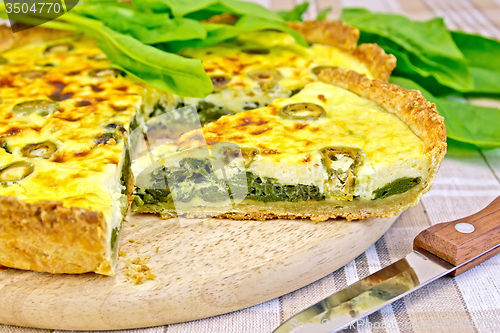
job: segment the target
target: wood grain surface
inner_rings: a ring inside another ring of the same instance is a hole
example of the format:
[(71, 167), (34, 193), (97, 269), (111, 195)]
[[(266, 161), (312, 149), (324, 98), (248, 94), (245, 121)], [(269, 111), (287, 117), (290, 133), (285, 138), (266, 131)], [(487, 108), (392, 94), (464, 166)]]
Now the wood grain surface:
[(107, 277), (93, 274), (73, 275), (55, 275), (10, 269), (0, 271), (0, 323), (30, 327), (79, 330), (98, 330), (136, 328), (188, 321), (230, 312), (264, 302), (298, 289), (325, 276), (349, 262), (362, 253), (384, 234), (397, 218), (364, 220), (356, 222), (336, 221), (318, 222), (303, 220), (236, 221), (212, 219), (186, 225), (175, 219), (161, 220), (151, 215), (129, 215), (121, 233), (117, 276)]
[[(486, 251), (500, 245), (500, 197), (498, 197), (484, 209), (477, 213), (467, 217), (454, 221), (437, 224), (421, 232), (414, 240), (414, 249), (418, 250), (422, 249), (435, 255), (455, 266), (458, 266), (480, 255)], [(494, 256), (500, 252), (500, 248), (496, 248), (490, 252), (459, 268), (451, 274), (456, 276)], [(469, 224), (474, 227), (474, 231), (467, 233), (462, 233), (456, 230), (456, 225), (460, 223)]]

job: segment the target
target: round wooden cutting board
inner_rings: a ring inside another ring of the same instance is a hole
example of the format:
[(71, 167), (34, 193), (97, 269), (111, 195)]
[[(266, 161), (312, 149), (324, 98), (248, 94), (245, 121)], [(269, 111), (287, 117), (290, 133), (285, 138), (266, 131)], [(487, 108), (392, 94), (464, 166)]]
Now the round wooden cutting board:
[(120, 253), (117, 276), (107, 277), (93, 274), (73, 275), (55, 275), (9, 269), (0, 271), (0, 323), (41, 328), (79, 330), (101, 330), (135, 328), (182, 322), (222, 314), (255, 305), (288, 293), (316, 281), (341, 267), (362, 253), (383, 235), (398, 217), (353, 222), (339, 221), (316, 222), (307, 220), (234, 221), (212, 219), (187, 225), (176, 219), (160, 220), (156, 216), (131, 214), (124, 224), (120, 241)]

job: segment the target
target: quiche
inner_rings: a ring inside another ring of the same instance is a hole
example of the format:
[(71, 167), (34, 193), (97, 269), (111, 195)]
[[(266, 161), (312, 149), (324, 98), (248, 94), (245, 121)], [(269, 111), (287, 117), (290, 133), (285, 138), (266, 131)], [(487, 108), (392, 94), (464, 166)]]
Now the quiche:
[(319, 74), (320, 82), (309, 83), (293, 97), (277, 99), (266, 107), (226, 116), (197, 130), (185, 134), (176, 141), (159, 146), (151, 154), (135, 161), (132, 167), (137, 180), (133, 208), (136, 212), (157, 213), (166, 218), (178, 215), (201, 218), (210, 216), (240, 219), (307, 218), (320, 221), (340, 217), (350, 220), (377, 217), (390, 217), (415, 204), (430, 187), (446, 150), (446, 134), (443, 118), (438, 115), (434, 105), (425, 100), (418, 91), (407, 90), (346, 69), (326, 69)]
[[(7, 27), (0, 27), (0, 103), (0, 265), (22, 269), (54, 273), (75, 273), (94, 272), (106, 275), (114, 275), (120, 225), (128, 209), (128, 199), (134, 184), (130, 171), (131, 151), (137, 151), (132, 135), (141, 135), (149, 119), (162, 115), (166, 121), (173, 115), (183, 117), (186, 113), (169, 111), (190, 104), (204, 124), (214, 121), (224, 114), (234, 114), (273, 103), (276, 98), (287, 98), (297, 93), (307, 84), (318, 80), (318, 75), (324, 68), (343, 67), (357, 70), (371, 77), (386, 80), (395, 65), (395, 57), (386, 54), (376, 45), (356, 45), (360, 32), (339, 22), (324, 22), (318, 23), (296, 23), (294, 28), (301, 32), (311, 44), (310, 48), (300, 47), (286, 35), (271, 31), (242, 36), (237, 40), (209, 48), (186, 49), (181, 51), (183, 55), (202, 59), (206, 70), (212, 77), (215, 91), (204, 99), (196, 100), (161, 92), (116, 70), (91, 38), (37, 27), (14, 34)], [(155, 132), (168, 137), (169, 133), (159, 126)], [(183, 133), (186, 129), (181, 126), (173, 131)], [(142, 196), (137, 191), (136, 202)]]

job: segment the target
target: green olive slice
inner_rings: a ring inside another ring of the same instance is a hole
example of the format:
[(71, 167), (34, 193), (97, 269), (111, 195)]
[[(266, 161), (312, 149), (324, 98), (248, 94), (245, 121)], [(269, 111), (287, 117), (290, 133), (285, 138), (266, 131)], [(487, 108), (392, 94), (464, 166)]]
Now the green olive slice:
[(121, 73), (121, 71), (117, 69), (109, 68), (105, 68), (101, 69), (95, 69), (89, 72), (89, 76), (98, 78), (115, 77), (115, 78), (119, 76)]
[(279, 115), (286, 118), (299, 119), (317, 119), (322, 116), (326, 115), (325, 108), (317, 104), (311, 103), (303, 102), (301, 103), (296, 103), (287, 105), (281, 108)]
[(227, 85), (231, 79), (228, 75), (214, 75), (210, 77), (213, 85), (213, 89), (217, 91), (218, 90)]
[(33, 158), (44, 158), (46, 159), (53, 155), (57, 150), (57, 146), (50, 141), (46, 141), (38, 143), (25, 145), (21, 150), (22, 155), (26, 157)]
[(34, 170), (34, 166), (32, 163), (24, 161), (18, 161), (10, 164), (0, 169), (0, 182), (6, 182), (17, 181), (23, 179), (31, 174)]
[(44, 55), (58, 53), (63, 53), (71, 51), (74, 47), (71, 43), (65, 42), (67, 43), (60, 43), (51, 45), (47, 47), (44, 51)]
[(269, 69), (254, 69), (256, 70), (252, 70), (247, 73), (248, 77), (258, 82), (264, 90), (268, 89), (272, 87), (281, 79), (281, 75), (277, 70)]
[(312, 67), (312, 71), (315, 75), (319, 75), (320, 72), (327, 69), (337, 69), (338, 67), (339, 66), (322, 65), (321, 66), (317, 66), (313, 68)]
[(45, 100), (39, 99), (41, 100), (33, 100), (20, 103), (15, 105), (12, 109), (13, 114), (19, 117), (28, 116), (31, 114), (35, 113), (41, 116), (47, 116), (57, 111), (59, 107), (58, 103), (53, 101)]
[(106, 60), (108, 59), (106, 55), (107, 54), (102, 53), (98, 53), (87, 57), (89, 60), (100, 61)]
[(255, 148), (241, 148), (241, 153), (245, 163), (245, 167), (248, 167), (253, 161), (256, 155), (259, 154), (259, 150)]
[(32, 80), (43, 77), (46, 73), (45, 71), (35, 70), (31, 70), (23, 73), (22, 74), (23, 77), (29, 80)]
[(327, 191), (331, 196), (344, 200), (350, 201), (353, 200), (354, 194), (354, 189), (356, 182), (356, 169), (363, 159), (364, 154), (363, 150), (357, 148), (343, 147), (325, 147), (320, 150), (323, 164), (328, 174)]

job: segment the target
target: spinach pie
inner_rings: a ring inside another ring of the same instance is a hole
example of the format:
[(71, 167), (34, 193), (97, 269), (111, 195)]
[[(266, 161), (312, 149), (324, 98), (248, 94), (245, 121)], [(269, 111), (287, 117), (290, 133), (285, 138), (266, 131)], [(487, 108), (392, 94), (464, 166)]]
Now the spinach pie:
[[(251, 115), (264, 114), (288, 100), (315, 103), (324, 109), (313, 111), (322, 116), (297, 122), (293, 117), (302, 111), (292, 108), (283, 112), (292, 116), (276, 116), (268, 125), (283, 126), (276, 119), (296, 125), (297, 136), (316, 127), (316, 140), (321, 141), (326, 129), (321, 123), (331, 111), (329, 104), (307, 96), (322, 94), (329, 99), (334, 85), (314, 82), (329, 68), (348, 68), (385, 81), (395, 66), (395, 58), (373, 44), (356, 46), (360, 32), (340, 22), (320, 22), (290, 23), (291, 27), (302, 33), (311, 46), (307, 48), (298, 45), (287, 35), (272, 31), (241, 35), (236, 40), (210, 47), (186, 48), (180, 51), (182, 55), (202, 60), (207, 73), (213, 80), (213, 93), (203, 99), (177, 96), (157, 90), (114, 68), (93, 39), (81, 35), (36, 27), (13, 34), (8, 27), (0, 27), (0, 205), (0, 265), (22, 269), (54, 273), (75, 273), (94, 272), (107, 275), (114, 275), (120, 225), (126, 213), (134, 182), (131, 171), (132, 130), (138, 128), (140, 132), (149, 119), (177, 114), (169, 111), (188, 105), (194, 107), (202, 123), (213, 129), (228, 121), (236, 124)], [(319, 219), (335, 216), (354, 218), (384, 215), (372, 214), (339, 213), (323, 212), (318, 208), (332, 198), (353, 207), (365, 195), (354, 185), (336, 186), (331, 174), (324, 173), (311, 181), (277, 174), (280, 170), (301, 165), (289, 155), (265, 153), (274, 150), (280, 151), (276, 129), (268, 130), (259, 125), (260, 136), (249, 130), (258, 125), (251, 124), (241, 134), (249, 140), (246, 144), (253, 159), (247, 171), (234, 173), (242, 184), (247, 182), (246, 174), (253, 183), (280, 184), (310, 190), (315, 194), (290, 196), (260, 194), (241, 192), (240, 199), (258, 209), (252, 214), (246, 208), (222, 215), (234, 218), (309, 217)], [(136, 187), (134, 206), (138, 211), (160, 212), (163, 216), (172, 216), (174, 209), (162, 198), (143, 195), (141, 187)], [(362, 180), (363, 172), (359, 173), (369, 151), (361, 143), (354, 145), (345, 143), (344, 148), (336, 154), (355, 161), (346, 170)], [(328, 159), (333, 153), (313, 144), (309, 161), (302, 163), (320, 171), (320, 155)], [(426, 189), (433, 173), (405, 173), (418, 183), (410, 193)], [(286, 207), (291, 201), (311, 203), (303, 213), (285, 214)], [(200, 203), (194, 215), (205, 215), (211, 212)], [(213, 132), (213, 141), (230, 139)], [(267, 173), (256, 172), (259, 165), (269, 166)], [(425, 158), (419, 157), (418, 162), (426, 169)], [(305, 153), (296, 146), (296, 155)], [(306, 124), (308, 128), (300, 129), (301, 124)], [(235, 141), (245, 147), (245, 142)]]

